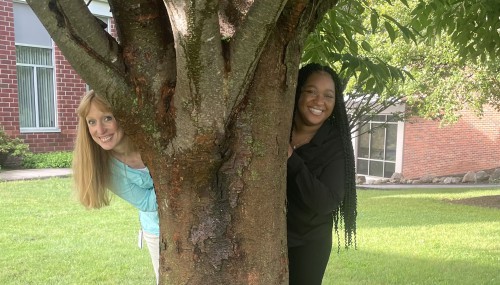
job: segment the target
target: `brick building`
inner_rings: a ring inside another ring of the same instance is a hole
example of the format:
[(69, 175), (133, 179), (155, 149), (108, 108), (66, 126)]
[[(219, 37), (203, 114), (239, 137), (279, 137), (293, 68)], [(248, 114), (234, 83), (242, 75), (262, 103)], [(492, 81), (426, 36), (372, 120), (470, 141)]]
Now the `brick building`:
[[(86, 90), (86, 85), (71, 67), (52, 40), (47, 32), (25, 1), (0, 0), (0, 124), (8, 135), (21, 138), (30, 146), (30, 150), (34, 152), (47, 152), (72, 149), (76, 130), (77, 120), (75, 111), (81, 97)], [(109, 7), (106, 1), (92, 1), (90, 7), (91, 11), (102, 20), (109, 22), (110, 16)]]
[[(0, 124), (10, 136), (23, 138), (33, 152), (47, 152), (73, 149), (77, 121), (75, 110), (82, 95), (87, 87), (64, 58), (32, 11), (24, 1), (0, 0)], [(487, 109), (482, 120), (469, 113), (465, 113), (462, 119), (453, 126), (440, 128), (438, 122), (428, 121), (416, 118), (408, 122), (390, 122), (390, 116), (383, 114), (378, 115), (365, 127), (374, 131), (354, 139), (358, 173), (376, 177), (389, 177), (395, 172), (402, 173), (405, 178), (416, 178), (426, 175), (442, 176), (500, 167), (500, 113), (492, 109)], [(94, 15), (106, 22), (113, 32), (111, 16), (107, 2), (102, 0), (93, 0), (89, 6)], [(377, 129), (376, 125), (386, 123), (386, 127)]]
[[(500, 112), (486, 106), (484, 115), (480, 118), (470, 111), (463, 111), (461, 119), (455, 124), (448, 126), (440, 126), (440, 122), (418, 118), (412, 118), (405, 122), (390, 122), (391, 116), (382, 114), (375, 117), (361, 132), (372, 129), (372, 133), (366, 133), (353, 140), (357, 159), (357, 173), (369, 176), (389, 178), (395, 172), (401, 173), (405, 178), (413, 179), (422, 177), (426, 175), (437, 176), (443, 176), (461, 174), (471, 171), (487, 170), (500, 167)], [(399, 110), (389, 109), (387, 113), (404, 110), (404, 106), (400, 106)], [(377, 129), (376, 126), (385, 123), (387, 126)]]
[(483, 170), (500, 167), (500, 113), (491, 108), (485, 108), (484, 116), (479, 118), (471, 112), (463, 112), (461, 120), (452, 126), (440, 127), (438, 122), (415, 118), (413, 123), (405, 123), (403, 155), (403, 165), (402, 172), (407, 178), (420, 177), (427, 175), (437, 175), (441, 176)]

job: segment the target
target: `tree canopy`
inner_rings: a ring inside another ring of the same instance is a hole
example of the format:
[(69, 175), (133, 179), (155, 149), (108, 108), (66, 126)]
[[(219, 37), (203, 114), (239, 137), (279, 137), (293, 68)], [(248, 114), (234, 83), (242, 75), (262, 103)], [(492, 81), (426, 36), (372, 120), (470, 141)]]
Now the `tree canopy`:
[(447, 34), (462, 59), (468, 59), (485, 63), (498, 60), (500, 57), (500, 6), (497, 0), (462, 0), (458, 1), (442, 0), (418, 0), (411, 12), (412, 17), (411, 26), (422, 34), (430, 43), (437, 36), (443, 32)]
[(441, 119), (445, 122), (452, 122), (458, 119), (458, 111), (464, 108), (472, 109), (481, 115), (483, 104), (489, 104), (500, 108), (498, 67), (494, 64), (499, 55), (499, 34), (500, 26), (498, 5), (491, 1), (450, 1), (432, 0), (396, 1), (381, 0), (377, 1), (343, 1), (334, 9), (329, 12), (307, 40), (302, 62), (318, 61), (333, 65), (348, 81), (347, 91), (353, 112), (353, 126), (357, 130), (361, 118), (368, 114), (376, 114), (390, 106), (404, 101), (410, 108), (412, 114), (435, 119)]

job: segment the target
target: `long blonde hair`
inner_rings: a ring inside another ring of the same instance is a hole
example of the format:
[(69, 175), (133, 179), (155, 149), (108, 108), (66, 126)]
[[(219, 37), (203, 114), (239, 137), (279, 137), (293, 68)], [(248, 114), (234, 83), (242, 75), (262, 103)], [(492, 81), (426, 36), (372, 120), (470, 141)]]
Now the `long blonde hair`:
[(80, 202), (87, 208), (99, 208), (109, 205), (110, 200), (107, 188), (110, 182), (110, 156), (109, 152), (103, 149), (92, 139), (87, 126), (86, 117), (89, 112), (92, 102), (102, 111), (112, 111), (112, 107), (106, 99), (98, 95), (93, 91), (89, 91), (83, 97), (77, 110), (78, 118), (78, 123), (77, 134), (73, 156), (73, 166), (72, 164), (75, 191)]

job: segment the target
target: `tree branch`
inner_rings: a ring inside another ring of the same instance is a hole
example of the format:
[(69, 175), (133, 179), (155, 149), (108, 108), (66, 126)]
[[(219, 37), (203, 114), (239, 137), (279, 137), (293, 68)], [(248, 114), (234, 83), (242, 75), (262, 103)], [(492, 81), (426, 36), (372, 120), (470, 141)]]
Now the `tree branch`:
[(174, 41), (171, 27), (163, 1), (159, 0), (152, 1), (148, 0), (108, 0), (117, 27), (118, 37), (123, 48), (123, 56), (129, 78), (133, 85), (137, 95), (138, 103), (141, 108), (147, 101), (154, 105), (158, 104), (161, 99), (162, 90), (167, 87), (171, 88), (175, 87), (176, 74), (175, 72), (176, 60), (174, 46)]
[(228, 39), (227, 42), (230, 46), (225, 48), (229, 51), (229, 55), (226, 55), (226, 71), (230, 71), (227, 81), (230, 90), (233, 91), (230, 95), (227, 107), (228, 114), (239, 104), (247, 90), (251, 77), (258, 62), (262, 51), (266, 45), (267, 39), (272, 32), (276, 22), (280, 15), (286, 1), (255, 1), (242, 23), (237, 29), (233, 39)]
[(122, 72), (124, 71), (124, 67), (122, 59), (120, 55), (120, 47), (116, 39), (109, 34), (100, 24), (95, 17), (88, 9), (83, 1), (59, 0), (60, 1), (55, 1), (60, 8), (61, 13), (64, 13), (64, 17), (72, 24), (69, 26), (72, 31), (72, 35), (84, 45), (101, 58), (103, 62), (111, 62), (116, 68)]
[(193, 144), (194, 134), (208, 128), (223, 132), (223, 120), (227, 116), (224, 103), (228, 92), (223, 83), (224, 66), (218, 12), (218, 1), (194, 1), (164, 0), (171, 20), (172, 28), (176, 44), (177, 70), (177, 80), (175, 98), (176, 119), (178, 146), (183, 147), (188, 147)]
[(122, 94), (130, 94), (130, 86), (124, 75), (124, 67), (120, 59), (118, 43), (105, 32), (91, 13), (82, 1), (61, 0), (57, 1), (53, 0), (28, 0), (27, 2), (45, 27), (62, 52), (73, 67), (84, 80), (98, 92), (105, 95), (115, 104), (112, 98), (116, 98)]

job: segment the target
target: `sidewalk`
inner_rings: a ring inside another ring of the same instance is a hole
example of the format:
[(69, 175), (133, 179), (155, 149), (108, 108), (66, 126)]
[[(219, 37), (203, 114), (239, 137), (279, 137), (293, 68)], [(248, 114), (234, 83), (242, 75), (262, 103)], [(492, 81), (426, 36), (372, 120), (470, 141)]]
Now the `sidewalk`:
[[(53, 177), (67, 177), (72, 174), (72, 170), (69, 168), (56, 168), (52, 169), (30, 169), (14, 170), (0, 171), (0, 182), (6, 181), (25, 180), (41, 179)], [(500, 189), (500, 184), (473, 184), (466, 183), (462, 184), (367, 184), (357, 185), (357, 189), (387, 189), (385, 190), (393, 189), (397, 189), (434, 188), (438, 188), (442, 189), (449, 188), (479, 188)]]
[(54, 177), (67, 177), (72, 174), (72, 170), (69, 168), (56, 168), (52, 169), (30, 169), (14, 170), (0, 171), (0, 182), (6, 181), (25, 180), (40, 179)]
[(445, 189), (468, 188), (475, 188), (475, 189), (479, 188), (496, 189), (500, 190), (500, 184), (487, 184), (462, 183), (458, 184), (367, 184), (357, 185), (357, 189), (362, 190), (371, 190), (369, 189), (377, 190), (406, 189)]

